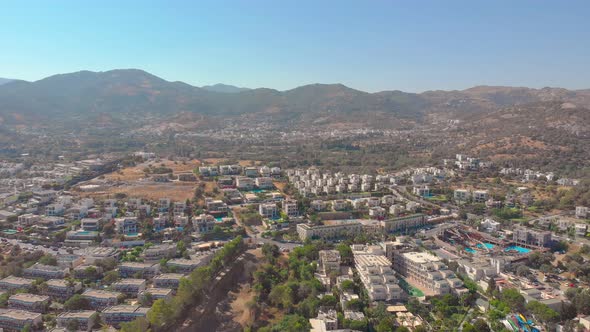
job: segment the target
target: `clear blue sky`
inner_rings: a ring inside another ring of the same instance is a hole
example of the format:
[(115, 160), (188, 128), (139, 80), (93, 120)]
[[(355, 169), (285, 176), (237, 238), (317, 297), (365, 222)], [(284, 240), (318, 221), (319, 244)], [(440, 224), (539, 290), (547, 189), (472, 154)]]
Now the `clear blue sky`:
[(390, 90), (419, 91), (435, 89), (461, 89), (482, 84), (538, 87), (555, 86), (570, 88), (590, 88), (590, 1), (473, 1), (396, 1), (392, 0), (326, 1), (321, 0), (165, 1), (27, 1), (2, 1), (0, 9), (0, 77), (36, 80), (53, 74), (85, 70), (101, 71), (119, 68), (140, 68), (171, 81), (179, 80), (195, 85), (222, 83), (251, 87), (268, 87), (283, 90), (310, 83), (342, 83), (351, 87), (368, 91)]

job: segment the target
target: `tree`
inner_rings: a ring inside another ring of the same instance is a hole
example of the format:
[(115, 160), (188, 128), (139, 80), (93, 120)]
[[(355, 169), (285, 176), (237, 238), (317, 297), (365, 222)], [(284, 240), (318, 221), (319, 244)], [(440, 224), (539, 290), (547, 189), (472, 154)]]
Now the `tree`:
[(76, 319), (69, 319), (66, 325), (66, 329), (69, 331), (78, 331), (79, 325), (79, 321)]
[(507, 303), (509, 307), (513, 308), (520, 311), (524, 309), (524, 305), (525, 301), (523, 296), (520, 294), (518, 290), (511, 288), (510, 289), (506, 289), (502, 291), (501, 297), (503, 301)]
[(390, 317), (386, 317), (385, 319), (381, 319), (379, 322), (379, 324), (375, 327), (375, 331), (378, 332), (389, 332), (394, 331), (394, 322), (392, 318)]
[(173, 312), (171, 307), (168, 302), (162, 299), (157, 299), (153, 304), (151, 309), (148, 313), (147, 316), (149, 323), (156, 328), (161, 328), (170, 322), (170, 321), (173, 316)]
[(352, 263), (353, 259), (353, 255), (352, 250), (350, 246), (343, 243), (339, 243), (336, 247), (341, 257), (343, 264), (348, 265)]
[(276, 257), (280, 256), (280, 251), (278, 246), (274, 244), (268, 243), (264, 243), (261, 250), (268, 262), (272, 263), (274, 262)]
[(340, 287), (342, 290), (346, 290), (350, 291), (354, 290), (355, 286), (355, 283), (351, 280), (344, 280), (343, 282), (342, 280)]
[(121, 323), (120, 327), (120, 331), (123, 332), (143, 332), (148, 331), (149, 323), (147, 319), (143, 317), (140, 317), (130, 322), (122, 323)]
[(559, 314), (550, 308), (546, 305), (537, 301), (531, 301), (526, 305), (526, 309), (530, 311), (535, 317), (543, 323), (546, 324), (554, 322), (559, 318)]
[(522, 276), (524, 277), (530, 274), (530, 269), (525, 265), (521, 265), (516, 268), (516, 273), (518, 276)]
[(57, 259), (53, 256), (49, 254), (46, 254), (40, 258), (38, 262), (41, 264), (48, 265), (56, 266), (57, 264)]
[(282, 320), (271, 328), (273, 332), (293, 332), (308, 331), (311, 329), (311, 325), (309, 323), (308, 319), (299, 315), (293, 314), (284, 316)]
[(102, 280), (103, 284), (110, 284), (118, 280), (119, 276), (118, 272), (116, 271), (108, 271), (104, 276)]
[(491, 330), (486, 321), (480, 318), (476, 320), (473, 325), (475, 327), (475, 331), (478, 332), (490, 332)]
[(75, 294), (67, 300), (64, 304), (64, 308), (67, 310), (83, 310), (89, 308), (89, 304), (88, 300), (79, 294)]

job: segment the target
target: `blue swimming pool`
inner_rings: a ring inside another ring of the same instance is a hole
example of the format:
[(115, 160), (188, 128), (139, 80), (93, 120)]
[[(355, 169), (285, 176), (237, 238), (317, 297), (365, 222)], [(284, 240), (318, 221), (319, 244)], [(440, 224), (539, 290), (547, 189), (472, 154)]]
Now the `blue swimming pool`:
[(473, 249), (469, 247), (465, 247), (465, 251), (474, 254), (472, 253), (476, 253), (477, 252)]
[(484, 245), (486, 249), (493, 249), (494, 247), (494, 245), (490, 243), (483, 243), (483, 247), (481, 243), (478, 243), (477, 246), (479, 248), (483, 248)]
[(506, 250), (503, 250), (507, 252), (512, 251), (516, 251), (521, 254), (529, 253), (532, 250), (523, 247), (517, 246), (510, 246), (504, 249)]

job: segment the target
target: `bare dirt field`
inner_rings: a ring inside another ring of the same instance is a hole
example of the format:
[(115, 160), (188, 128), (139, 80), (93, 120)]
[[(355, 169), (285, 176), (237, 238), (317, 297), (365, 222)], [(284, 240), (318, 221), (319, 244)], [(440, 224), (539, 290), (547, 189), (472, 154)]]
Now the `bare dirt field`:
[(98, 198), (106, 198), (113, 197), (115, 194), (120, 193), (127, 195), (129, 197), (134, 197), (152, 200), (157, 200), (160, 198), (169, 198), (175, 201), (184, 201), (189, 198), (193, 199), (195, 188), (195, 184), (179, 183), (155, 183), (153, 184), (143, 184), (114, 187), (110, 187), (106, 192), (94, 193), (82, 193), (82, 196)]

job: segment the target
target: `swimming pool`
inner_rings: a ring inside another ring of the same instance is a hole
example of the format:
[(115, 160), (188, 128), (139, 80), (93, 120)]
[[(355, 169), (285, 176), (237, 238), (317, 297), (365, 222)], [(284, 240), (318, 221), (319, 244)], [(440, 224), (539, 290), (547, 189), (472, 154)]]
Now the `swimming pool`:
[(503, 250), (507, 252), (512, 251), (516, 251), (521, 254), (529, 253), (532, 250), (523, 247), (517, 246), (510, 246), (504, 249), (506, 250)]
[(485, 246), (486, 249), (493, 249), (494, 247), (494, 245), (490, 243), (483, 243), (483, 247), (481, 243), (478, 243), (476, 246), (481, 249)]
[(465, 251), (473, 254), (477, 252), (473, 249), (469, 247), (465, 247)]

